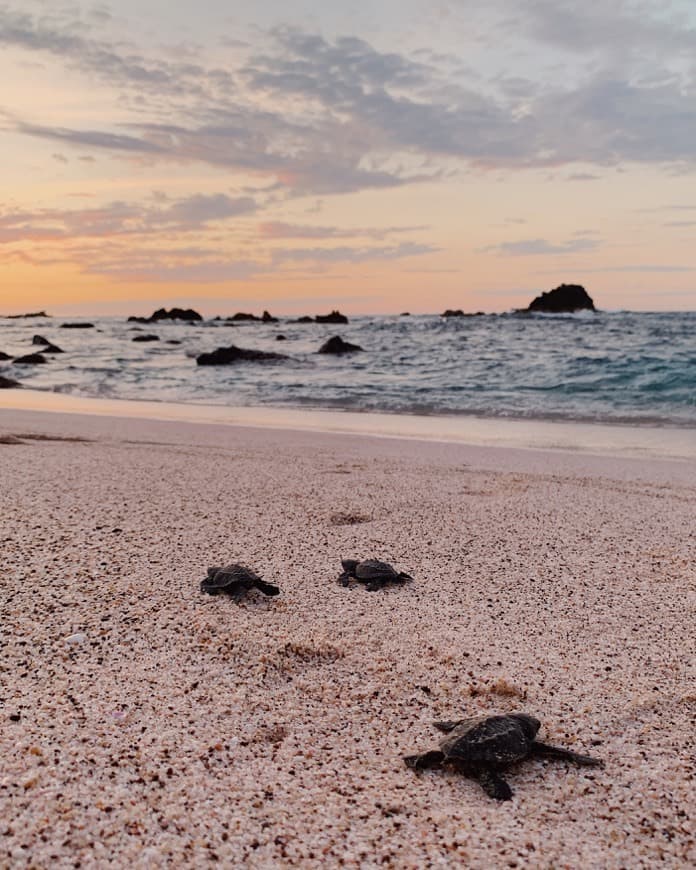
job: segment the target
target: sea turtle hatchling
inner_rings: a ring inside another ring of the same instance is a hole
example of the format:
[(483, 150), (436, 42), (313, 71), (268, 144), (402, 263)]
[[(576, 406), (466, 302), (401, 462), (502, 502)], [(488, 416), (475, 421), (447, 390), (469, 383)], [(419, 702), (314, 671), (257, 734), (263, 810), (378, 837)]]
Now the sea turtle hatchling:
[(542, 724), (535, 718), (522, 712), (504, 715), (482, 716), (460, 720), (435, 722), (435, 727), (446, 734), (440, 741), (440, 749), (417, 755), (406, 756), (404, 760), (407, 766), (417, 770), (450, 766), (467, 776), (476, 779), (489, 797), (502, 801), (511, 799), (513, 793), (509, 785), (500, 775), (506, 768), (531, 756), (542, 756), (570, 761), (580, 765), (598, 767), (604, 766), (602, 760), (579, 754), (566, 749), (548, 745), (534, 739)]
[(277, 596), (281, 590), (275, 585), (265, 582), (251, 569), (235, 563), (222, 567), (208, 567), (206, 578), (201, 581), (200, 587), (201, 591), (213, 595), (223, 592), (236, 597), (251, 589), (255, 588), (268, 596)]
[(389, 583), (403, 583), (414, 579), (406, 572), (398, 572), (388, 563), (374, 559), (369, 559), (361, 561), (348, 559), (341, 560), (343, 571), (337, 581), (347, 588), (351, 578), (365, 584), (368, 591), (376, 591)]

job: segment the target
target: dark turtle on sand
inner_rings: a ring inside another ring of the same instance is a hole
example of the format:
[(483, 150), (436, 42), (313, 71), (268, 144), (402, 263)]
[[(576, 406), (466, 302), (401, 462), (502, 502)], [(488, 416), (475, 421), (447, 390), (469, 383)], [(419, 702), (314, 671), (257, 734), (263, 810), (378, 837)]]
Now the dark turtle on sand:
[(202, 592), (214, 595), (224, 593), (237, 597), (254, 588), (269, 596), (277, 596), (281, 590), (275, 585), (265, 582), (252, 570), (239, 564), (232, 564), (224, 567), (208, 567), (207, 576), (201, 582), (200, 588)]
[(414, 579), (408, 574), (403, 572), (398, 572), (388, 563), (374, 559), (369, 559), (361, 561), (345, 559), (341, 562), (344, 572), (339, 576), (338, 580), (344, 587), (348, 586), (352, 579), (365, 584), (368, 591), (376, 591), (390, 583), (403, 583)]
[(449, 766), (476, 780), (490, 797), (499, 800), (509, 800), (513, 794), (510, 787), (500, 774), (511, 765), (533, 756), (541, 756), (569, 761), (585, 766), (601, 767), (604, 763), (599, 759), (575, 753), (569, 750), (548, 745), (535, 739), (542, 724), (535, 718), (522, 712), (504, 715), (484, 716), (452, 721), (434, 722), (435, 727), (447, 735), (440, 740), (440, 749), (417, 755), (406, 756), (404, 760), (407, 766), (417, 770)]

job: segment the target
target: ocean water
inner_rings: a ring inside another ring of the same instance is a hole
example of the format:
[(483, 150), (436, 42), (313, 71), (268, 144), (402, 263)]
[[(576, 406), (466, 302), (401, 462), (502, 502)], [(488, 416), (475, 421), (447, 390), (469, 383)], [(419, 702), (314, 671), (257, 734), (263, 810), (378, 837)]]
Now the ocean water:
[[(14, 356), (41, 350), (30, 342), (37, 333), (64, 349), (45, 365), (22, 366), (0, 361), (0, 374), (20, 380), (27, 388), (88, 397), (231, 406), (265, 406), (438, 415), (472, 415), (488, 417), (696, 426), (696, 312), (585, 312), (574, 315), (493, 315), (446, 319), (436, 315), (351, 317), (349, 325), (295, 324), (282, 318), (278, 324), (205, 322), (200, 324), (166, 323), (143, 325), (128, 323), (125, 318), (90, 319), (96, 329), (61, 329), (61, 318), (0, 319), (0, 350)], [(289, 355), (287, 360), (216, 367), (197, 366), (195, 356), (230, 344)], [(336, 334), (365, 348), (362, 353), (340, 356), (319, 355), (316, 351), (326, 339)], [(139, 343), (131, 340), (144, 332), (160, 335), (159, 342)]]

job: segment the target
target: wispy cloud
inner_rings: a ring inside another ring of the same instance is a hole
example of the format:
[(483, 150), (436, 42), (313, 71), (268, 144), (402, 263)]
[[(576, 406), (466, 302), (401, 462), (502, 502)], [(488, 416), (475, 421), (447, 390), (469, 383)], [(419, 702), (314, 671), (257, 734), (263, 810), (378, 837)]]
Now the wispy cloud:
[[(452, 78), (450, 61), (431, 54), (380, 51), (365, 40), (350, 35), (332, 40), (291, 27), (278, 28), (267, 35), (265, 47), (224, 68), (206, 65), (204, 59), (175, 61), (96, 35), (92, 25), (73, 16), (34, 16), (0, 6), (0, 43), (52, 56), (122, 92), (133, 116), (127, 127), (83, 129), (19, 119), (15, 131), (55, 142), (157, 161), (198, 162), (224, 170), (247, 172), (271, 180), (289, 192), (320, 195), (399, 186), (440, 178), (450, 161), (475, 167), (513, 170), (581, 164), (605, 167), (626, 161), (693, 166), (696, 129), (696, 91), (691, 77), (678, 75), (653, 49), (650, 68), (639, 69), (640, 51), (623, 52), (625, 42), (642, 47), (658, 44), (688, 65), (696, 43), (693, 30), (678, 21), (647, 15), (634, 3), (617, 1), (608, 7), (581, 6), (569, 0), (515, 0), (498, 6), (502, 25), (513, 22), (523, 38), (580, 53), (592, 45), (596, 60), (567, 83), (527, 78), (504, 76), (491, 80), (462, 75)], [(591, 180), (591, 172), (571, 174), (573, 180)]]
[(490, 253), (495, 253), (506, 256), (564, 255), (596, 250), (600, 245), (600, 240), (586, 237), (581, 237), (559, 243), (554, 243), (544, 239), (529, 239), (511, 242), (505, 242), (483, 248), (481, 252)]

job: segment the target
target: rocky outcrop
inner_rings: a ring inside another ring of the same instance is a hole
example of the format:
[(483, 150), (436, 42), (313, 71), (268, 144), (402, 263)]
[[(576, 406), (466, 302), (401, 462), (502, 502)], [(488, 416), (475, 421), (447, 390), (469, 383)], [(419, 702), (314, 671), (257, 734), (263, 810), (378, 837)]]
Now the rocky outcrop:
[(264, 310), (261, 319), (262, 322), (267, 323), (277, 323), (278, 319), (270, 314), (267, 310)]
[(4, 389), (17, 388), (21, 387), (21, 383), (13, 379), (0, 376), (0, 389)]
[(348, 353), (358, 352), (363, 350), (363, 348), (357, 345), (345, 341), (339, 336), (334, 336), (323, 344), (318, 351), (318, 353), (327, 354), (334, 354), (338, 355)]
[(40, 353), (34, 353), (15, 358), (13, 361), (13, 365), (26, 365), (43, 364), (47, 363), (47, 359)]
[(82, 329), (95, 328), (93, 323), (85, 322), (69, 322), (61, 324), (61, 328), (70, 329)]
[(277, 334), (275, 338), (276, 341), (283, 341), (287, 340), (287, 337), (283, 334)]
[(160, 339), (159, 335), (149, 334), (142, 334), (144, 335), (139, 335), (132, 338), (132, 342), (148, 342), (159, 341)]
[(46, 339), (38, 335), (34, 335), (32, 341), (32, 345), (42, 345), (42, 352), (47, 353), (63, 353), (63, 350)]
[(457, 317), (462, 317), (466, 316), (464, 311), (461, 309), (446, 309), (441, 316), (446, 318)]
[(531, 312), (570, 313), (580, 310), (596, 310), (593, 301), (582, 285), (562, 284), (553, 290), (543, 293), (531, 302), (526, 311)]
[(333, 310), (327, 315), (317, 315), (315, 319), (316, 323), (345, 324), (349, 323), (348, 318), (337, 310)]
[(291, 322), (298, 323), (306, 324), (307, 323), (311, 323), (315, 322), (314, 318), (313, 317), (304, 315), (306, 316), (302, 316)]
[(288, 359), (285, 355), (272, 352), (265, 352), (252, 349), (241, 348), (233, 345), (225, 348), (219, 348), (212, 352), (200, 354), (196, 359), (197, 365), (226, 365), (241, 362), (267, 362)]
[(11, 355), (7, 354), (7, 353), (0, 351), (0, 361), (4, 361), (12, 359)]
[(38, 311), (40, 312), (35, 312), (19, 314), (15, 315), (6, 315), (7, 319), (39, 318), (49, 318), (50, 316), (44, 311)]
[(203, 317), (196, 311), (192, 309), (184, 309), (175, 307), (169, 310), (162, 308), (158, 309), (149, 317), (142, 317), (132, 316), (128, 317), (128, 322), (149, 323), (171, 320), (179, 320), (189, 322), (195, 322), (202, 321)]

